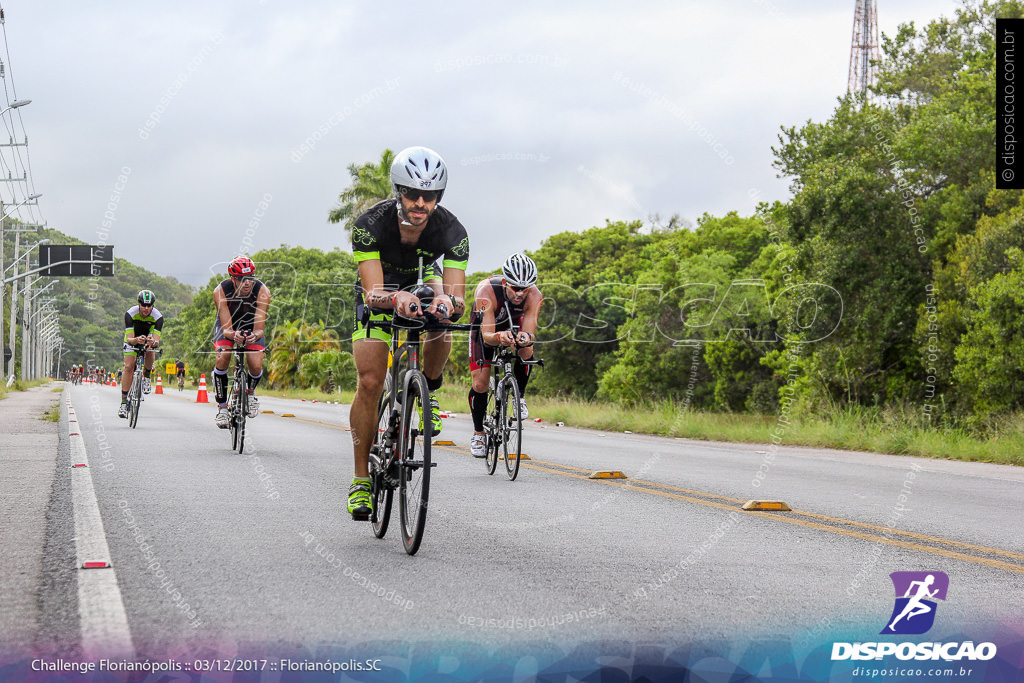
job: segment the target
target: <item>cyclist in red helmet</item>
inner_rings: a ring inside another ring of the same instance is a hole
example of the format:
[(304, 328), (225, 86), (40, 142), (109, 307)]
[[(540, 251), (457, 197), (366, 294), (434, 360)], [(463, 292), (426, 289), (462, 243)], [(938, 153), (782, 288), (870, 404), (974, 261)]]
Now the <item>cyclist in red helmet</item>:
[(228, 266), (229, 278), (221, 282), (214, 290), (214, 300), (217, 307), (217, 317), (214, 328), (214, 345), (217, 353), (213, 377), (218, 411), (214, 421), (219, 428), (226, 429), (229, 425), (227, 398), (228, 369), (234, 344), (244, 344), (247, 351), (249, 418), (255, 418), (259, 411), (258, 401), (253, 394), (263, 374), (264, 332), (271, 295), (268, 287), (255, 277), (256, 269), (252, 259), (238, 255)]

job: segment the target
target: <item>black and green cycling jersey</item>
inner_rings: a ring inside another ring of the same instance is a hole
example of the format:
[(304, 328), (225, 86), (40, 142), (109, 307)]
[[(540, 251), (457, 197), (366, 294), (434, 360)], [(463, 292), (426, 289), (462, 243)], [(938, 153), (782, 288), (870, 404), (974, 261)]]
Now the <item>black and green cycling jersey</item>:
[(148, 335), (154, 330), (158, 332), (162, 330), (164, 319), (159, 310), (153, 307), (148, 315), (141, 315), (140, 306), (136, 305), (126, 311), (125, 316), (125, 332), (124, 339), (126, 343), (129, 335), (137, 337), (137, 336)]
[(393, 198), (380, 202), (356, 219), (352, 234), (352, 244), (353, 256), (357, 263), (374, 259), (380, 260), (384, 276), (384, 284), (389, 289), (404, 289), (416, 283), (420, 256), (425, 266), (424, 279), (440, 276), (436, 262), (439, 258), (443, 267), (465, 271), (468, 267), (469, 243), (467, 231), (455, 215), (442, 206), (437, 206), (415, 245), (402, 244), (398, 218), (398, 200)]

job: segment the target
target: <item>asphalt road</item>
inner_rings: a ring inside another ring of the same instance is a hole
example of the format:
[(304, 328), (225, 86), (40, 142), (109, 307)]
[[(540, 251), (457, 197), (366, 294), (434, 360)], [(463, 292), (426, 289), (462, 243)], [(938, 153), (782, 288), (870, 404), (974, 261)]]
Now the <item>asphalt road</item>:
[[(1004, 466), (798, 448), (726, 444), (597, 432), (529, 422), (523, 448), (531, 457), (515, 482), (485, 473), (483, 461), (469, 457), (470, 418), (464, 411), (447, 420), (435, 457), (426, 535), (417, 556), (406, 556), (397, 533), (397, 514), (386, 539), (374, 539), (369, 524), (352, 522), (344, 508), (353, 459), (347, 407), (262, 397), (262, 409), (275, 411), (250, 422), (247, 455), (231, 452), (229, 434), (213, 426), (214, 404), (196, 404), (194, 390), (147, 397), (136, 430), (116, 417), (117, 389), (82, 385), (70, 389), (135, 653), (152, 658), (209, 654), (284, 654), (358, 644), (440, 639), (497, 648), (561, 648), (566, 651), (587, 643), (704, 643), (759, 639), (811, 642), (823, 633), (875, 638), (893, 609), (892, 571), (938, 570), (949, 574), (950, 588), (936, 637), (1018, 619), (1024, 596), (1024, 537), (1019, 532), (1024, 503), (1024, 470)], [(70, 520), (67, 467), (59, 467), (49, 517)], [(739, 506), (749, 499), (785, 500), (792, 512), (744, 512)], [(74, 620), (74, 605), (44, 600), (52, 622)], [(587, 475), (596, 470), (621, 470), (627, 480), (593, 480)]]

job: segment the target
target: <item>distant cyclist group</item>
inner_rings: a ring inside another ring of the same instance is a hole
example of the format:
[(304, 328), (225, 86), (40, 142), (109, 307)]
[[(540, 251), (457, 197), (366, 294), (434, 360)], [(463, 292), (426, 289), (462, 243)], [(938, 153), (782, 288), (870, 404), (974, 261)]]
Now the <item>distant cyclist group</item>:
[[(358, 272), (355, 284), (355, 322), (352, 343), (358, 383), (350, 411), (355, 473), (348, 494), (348, 511), (354, 520), (370, 520), (374, 501), (369, 468), (369, 454), (379, 432), (378, 409), (385, 386), (394, 319), (456, 323), (466, 312), (465, 291), (469, 252), (469, 234), (456, 216), (439, 203), (447, 186), (448, 170), (441, 156), (426, 147), (411, 147), (397, 154), (389, 172), (393, 196), (374, 205), (354, 221), (351, 245)], [(501, 273), (480, 282), (475, 291), (468, 349), (472, 383), (467, 400), (475, 429), (469, 446), (473, 457), (485, 458), (485, 415), (488, 403), (490, 368), (498, 348), (507, 347), (516, 357), (514, 372), (520, 419), (529, 415), (525, 400), (542, 297), (537, 285), (537, 265), (524, 253), (514, 253), (505, 260)], [(216, 311), (213, 333), (215, 364), (212, 375), (217, 405), (216, 427), (229, 428), (228, 369), (233, 354), (244, 355), (247, 380), (247, 418), (259, 415), (259, 403), (254, 393), (263, 375), (264, 337), (271, 292), (256, 276), (256, 264), (247, 256), (238, 256), (228, 264), (228, 277), (214, 288)], [(139, 355), (143, 357), (142, 392), (147, 394), (164, 321), (153, 292), (144, 288), (125, 315), (120, 417), (128, 417), (129, 394)], [(443, 428), (437, 397), (452, 344), (451, 335), (440, 329), (423, 334), (421, 367), (429, 394), (429, 431), (435, 437)], [(180, 383), (186, 371), (180, 360), (175, 369)], [(426, 289), (413, 290), (420, 282)]]

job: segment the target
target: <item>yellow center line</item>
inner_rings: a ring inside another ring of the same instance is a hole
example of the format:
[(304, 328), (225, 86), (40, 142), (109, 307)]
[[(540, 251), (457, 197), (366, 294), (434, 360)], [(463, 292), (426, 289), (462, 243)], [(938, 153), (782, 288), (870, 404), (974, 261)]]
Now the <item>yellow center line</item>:
[(313, 419), (297, 417), (283, 418), (283, 416), (275, 414), (275, 417), (279, 417), (283, 419), (286, 419), (292, 422), (302, 422), (304, 423), (327, 427), (332, 429), (349, 431), (349, 428), (338, 424), (325, 422)]
[(1024, 560), (1024, 554), (983, 546), (977, 545), (906, 531), (861, 522), (801, 511), (792, 511), (795, 513), (807, 517), (860, 527), (888, 533), (896, 534), (920, 540), (938, 543), (1016, 559)]
[[(974, 563), (1017, 573), (1024, 574), (1024, 566), (987, 558), (982, 558), (953, 551), (879, 536), (857, 531), (842, 529), (814, 522), (775, 515), (772, 520), (788, 523), (876, 542)], [(751, 512), (750, 514), (765, 516), (772, 513)], [(994, 549), (984, 548), (985, 552), (998, 552)], [(942, 541), (951, 545), (957, 545), (951, 541)]]
[[(797, 519), (785, 514), (749, 511), (745, 513), (776, 521), (884, 544), (969, 562), (1024, 575), (1024, 566), (998, 560), (978, 557), (954, 551), (849, 529), (845, 529), (802, 519)], [(732, 511), (737, 511), (737, 506), (636, 485), (608, 480), (592, 480), (585, 476), (546, 467), (533, 463), (522, 463), (524, 467), (591, 482), (618, 487)], [(1024, 559), (1020, 554), (923, 535), (893, 530), (882, 527), (809, 513), (794, 511), (796, 514), (856, 526), (894, 533), (958, 547), (1015, 558)]]

